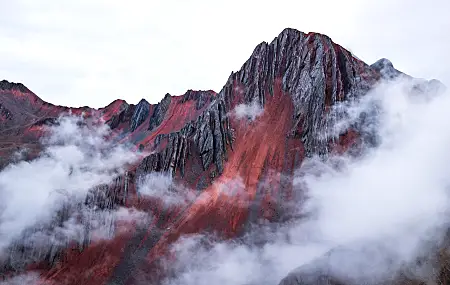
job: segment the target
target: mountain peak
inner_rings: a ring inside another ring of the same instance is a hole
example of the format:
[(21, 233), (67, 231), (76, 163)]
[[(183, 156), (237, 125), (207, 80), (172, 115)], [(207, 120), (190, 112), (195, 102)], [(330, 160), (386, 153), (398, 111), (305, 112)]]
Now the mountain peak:
[(10, 82), (6, 80), (1, 80), (0, 83), (0, 90), (12, 91), (16, 90), (25, 93), (32, 93), (26, 86), (21, 83)]
[(404, 74), (396, 69), (395, 68), (391, 61), (385, 58), (382, 58), (377, 61), (371, 65), (371, 69), (372, 68), (379, 72), (383, 79), (392, 79), (396, 78), (401, 75)]
[(317, 35), (321, 37), (325, 37), (329, 38), (327, 35), (315, 32), (308, 32), (306, 33), (302, 31), (298, 30), (294, 28), (288, 28), (290, 27), (283, 29), (279, 35), (278, 34), (277, 38), (285, 36), (310, 36)]
[[(306, 33), (287, 27), (273, 41), (260, 43), (238, 72), (233, 72), (218, 95), (213, 91), (187, 90), (184, 95), (174, 96), (167, 94), (155, 105), (142, 98), (135, 106), (122, 100), (116, 100), (100, 111), (80, 109), (72, 111), (78, 114), (85, 111), (103, 119), (112, 130), (109, 138), (113, 143), (134, 145), (145, 156), (110, 183), (92, 191), (92, 201), (82, 202), (90, 209), (114, 209), (122, 207), (144, 210), (156, 221), (145, 232), (133, 226), (123, 235), (116, 236), (110, 241), (100, 242), (101, 250), (87, 238), (80, 240), (80, 251), (71, 247), (49, 248), (30, 247), (22, 250), (12, 246), (10, 259), (0, 264), (4, 268), (28, 268), (28, 262), (39, 261), (46, 265), (42, 274), (56, 284), (138, 284), (133, 274), (145, 267), (152, 272), (168, 273), (159, 262), (173, 242), (183, 235), (208, 231), (225, 238), (232, 238), (246, 233), (253, 223), (285, 221), (290, 218), (289, 205), (296, 203), (292, 181), (295, 170), (300, 167), (308, 156), (350, 151), (373, 139), (365, 132), (363, 123), (354, 125), (332, 137), (322, 135), (329, 132), (336, 115), (331, 109), (334, 105), (363, 96), (389, 73), (400, 73), (388, 59), (382, 59), (370, 66), (363, 62), (325, 35), (318, 33)], [(17, 91), (6, 91), (0, 97), (0, 132), (11, 144), (3, 144), (1, 159), (11, 156), (16, 146), (34, 147), (33, 155), (39, 155), (40, 125), (71, 109), (29, 100), (31, 96), (23, 96)], [(160, 197), (148, 197), (140, 192), (147, 175), (168, 174), (174, 183), (170, 188), (157, 189), (175, 195), (177, 185), (195, 195), (187, 205), (166, 206)], [(234, 188), (240, 192), (231, 197), (223, 192), (226, 183), (233, 182), (236, 178), (242, 179)], [(0, 90), (25, 90), (23, 85), (2, 81)], [(154, 277), (147, 283), (158, 284), (160, 275)], [(100, 272), (88, 275), (81, 272), (93, 272), (93, 266)], [(432, 81), (431, 85), (439, 89), (439, 81)], [(152, 236), (142, 235), (151, 231)]]

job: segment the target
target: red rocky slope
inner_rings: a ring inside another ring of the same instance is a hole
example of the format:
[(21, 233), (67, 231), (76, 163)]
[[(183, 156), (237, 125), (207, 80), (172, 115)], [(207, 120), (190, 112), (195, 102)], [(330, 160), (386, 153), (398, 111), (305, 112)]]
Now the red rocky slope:
[[(305, 157), (335, 151), (342, 152), (366, 139), (356, 126), (337, 137), (325, 138), (321, 135), (330, 124), (330, 106), (365, 94), (382, 78), (391, 78), (400, 75), (386, 59), (369, 66), (322, 34), (312, 33), (307, 34), (291, 29), (286, 29), (270, 43), (260, 43), (239, 71), (231, 74), (222, 90), (217, 94), (212, 91), (189, 91), (180, 96), (167, 95), (155, 106), (142, 99), (136, 106), (119, 99), (102, 109), (82, 108), (70, 108), (52, 105), (43, 101), (21, 84), (0, 81), (0, 149), (3, 166), (9, 162), (11, 154), (19, 148), (26, 146), (29, 150), (28, 159), (34, 158), (39, 152), (40, 146), (38, 140), (42, 133), (42, 125), (53, 120), (63, 112), (84, 113), (86, 117), (103, 118), (113, 131), (116, 143), (131, 143), (140, 151), (144, 150), (151, 153), (105, 189), (108, 197), (95, 201), (105, 207), (135, 207), (152, 213), (156, 221), (143, 229), (130, 225), (130, 230), (109, 241), (84, 245), (82, 250), (63, 250), (52, 256), (44, 252), (37, 263), (23, 265), (21, 271), (29, 267), (38, 271), (45, 282), (60, 284), (136, 284), (137, 271), (153, 284), (159, 283), (163, 274), (159, 266), (160, 258), (166, 255), (167, 247), (183, 234), (212, 231), (226, 238), (236, 237), (245, 232), (249, 225), (262, 219), (274, 222), (289, 218), (282, 203), (292, 199), (292, 172), (299, 167)], [(198, 197), (189, 205), (164, 208), (160, 201), (143, 198), (136, 193), (136, 184), (138, 179), (151, 172), (167, 172)], [(233, 116), (234, 111), (239, 104), (250, 104), (255, 101), (265, 110), (253, 120)], [(233, 183), (237, 194), (231, 196), (221, 190), (221, 185)], [(4, 273), (17, 274), (6, 264)], [(428, 87), (440, 85), (433, 81), (424, 85)]]

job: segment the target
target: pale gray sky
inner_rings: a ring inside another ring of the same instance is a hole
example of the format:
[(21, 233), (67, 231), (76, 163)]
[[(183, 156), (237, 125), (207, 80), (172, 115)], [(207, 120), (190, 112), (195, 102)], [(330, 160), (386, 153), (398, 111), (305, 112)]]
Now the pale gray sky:
[(313, 31), (327, 34), (336, 42), (347, 48), (369, 64), (381, 57), (388, 57), (397, 68), (417, 77), (438, 78), (448, 85), (450, 78), (447, 68), (450, 64), (450, 19), (447, 14), (450, 10), (449, 0), (343, 0), (339, 1), (333, 0), (236, 0), (218, 1), (196, 0), (76, 0), (0, 0), (0, 78), (23, 83), (45, 100), (52, 103), (73, 106), (87, 105), (99, 108), (120, 97), (130, 103), (137, 103), (142, 97), (155, 104), (167, 93), (179, 95), (190, 89), (207, 89), (220, 90), (231, 72), (239, 69), (259, 42), (271, 40), (287, 27), (295, 28), (304, 32)]

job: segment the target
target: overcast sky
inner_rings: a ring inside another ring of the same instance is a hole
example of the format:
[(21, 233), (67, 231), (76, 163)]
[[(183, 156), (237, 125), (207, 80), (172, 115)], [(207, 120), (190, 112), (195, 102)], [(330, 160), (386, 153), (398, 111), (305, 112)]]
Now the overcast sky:
[(142, 97), (155, 104), (167, 93), (181, 95), (188, 89), (212, 89), (219, 92), (231, 72), (238, 70), (248, 58), (256, 45), (262, 41), (270, 41), (286, 27), (295, 28), (304, 32), (313, 31), (327, 34), (336, 42), (349, 49), (360, 58), (370, 64), (382, 57), (388, 57), (397, 68), (416, 77), (437, 78), (449, 85), (450, 79), (446, 69), (450, 64), (450, 21), (448, 0), (339, 0), (271, 0), (232, 0), (222, 1), (192, 0), (129, 0), (125, 1), (107, 0), (0, 0), (0, 79), (23, 83), (46, 101), (60, 105), (101, 107), (120, 97), (130, 103), (137, 103)]

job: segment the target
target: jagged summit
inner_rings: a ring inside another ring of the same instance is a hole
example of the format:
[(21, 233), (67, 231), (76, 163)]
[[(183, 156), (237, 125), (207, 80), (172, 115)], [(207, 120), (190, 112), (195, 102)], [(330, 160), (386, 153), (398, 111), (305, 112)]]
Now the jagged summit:
[(425, 94), (428, 96), (441, 93), (445, 91), (446, 87), (443, 83), (438, 80), (434, 79), (428, 80), (419, 78), (415, 78), (400, 71), (396, 69), (391, 61), (385, 58), (381, 58), (370, 66), (370, 67), (380, 73), (381, 77), (385, 80), (408, 79), (411, 83), (411, 87), (412, 91), (418, 94)]
[(18, 83), (10, 82), (6, 80), (1, 80), (0, 83), (0, 90), (15, 90), (26, 93), (31, 93), (31, 91), (25, 86), (21, 83)]
[(391, 61), (385, 58), (382, 58), (377, 61), (371, 65), (371, 67), (378, 71), (384, 79), (392, 79), (405, 75), (405, 74), (401, 72), (394, 68), (394, 66)]
[(394, 68), (394, 67), (391, 61), (385, 58), (381, 58), (373, 64), (371, 66), (375, 68), (380, 69), (384, 67)]
[(149, 104), (150, 106), (150, 104), (146, 99), (142, 98), (138, 103), (138, 105), (141, 104)]
[(332, 40), (328, 35), (316, 32), (305, 32), (298, 30), (294, 28), (286, 28), (281, 31), (279, 35), (274, 38), (270, 43), (264, 41), (260, 44), (272, 44), (278, 40), (279, 38), (288, 37), (297, 37), (314, 36), (321, 37), (327, 40), (333, 41)]
[[(108, 108), (110, 106), (117, 104), (129, 104), (125, 101), (127, 100), (119, 99), (115, 99), (115, 100), (111, 102), (111, 103), (104, 107), (102, 108)], [(83, 106), (88, 108), (90, 107), (87, 106)], [(143, 100), (145, 99), (140, 99)]]

